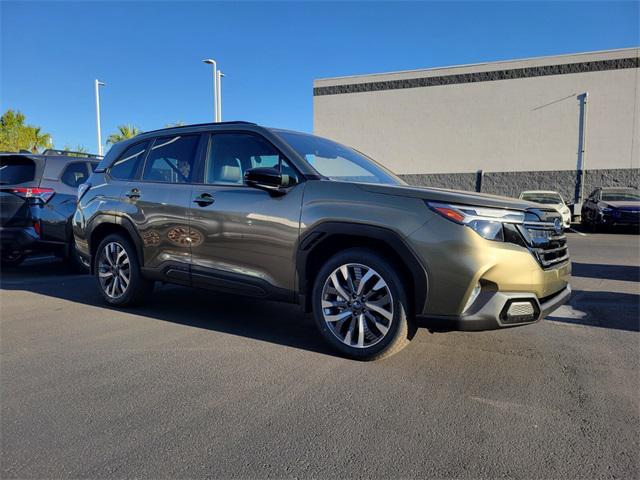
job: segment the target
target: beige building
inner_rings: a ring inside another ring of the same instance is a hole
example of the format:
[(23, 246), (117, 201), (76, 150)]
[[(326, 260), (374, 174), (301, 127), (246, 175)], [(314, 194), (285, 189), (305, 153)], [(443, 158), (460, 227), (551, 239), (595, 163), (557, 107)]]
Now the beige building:
[[(627, 49), (399, 72), (315, 80), (314, 85), (314, 133), (331, 138), (361, 150), (400, 174), (411, 183), (475, 190), (480, 187), (477, 171), (483, 170), (482, 191), (514, 195), (523, 189), (543, 188), (561, 190), (570, 201), (579, 189), (579, 176), (583, 160), (587, 170), (585, 186), (586, 191), (597, 184), (618, 185), (638, 184), (640, 163), (640, 101), (639, 48)], [(583, 137), (585, 154), (581, 154)]]

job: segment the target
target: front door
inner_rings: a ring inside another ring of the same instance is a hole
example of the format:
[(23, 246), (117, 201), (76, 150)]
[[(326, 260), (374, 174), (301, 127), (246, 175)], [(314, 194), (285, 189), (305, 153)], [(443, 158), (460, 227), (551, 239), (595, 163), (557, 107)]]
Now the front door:
[[(238, 133), (222, 132), (210, 135), (204, 166), (204, 184), (194, 186), (191, 208), (191, 228), (198, 233), (198, 241), (192, 243), (192, 278), (194, 283), (239, 293), (259, 296), (274, 295), (284, 297), (292, 296), (295, 280), (295, 249), (300, 227), (300, 214), (304, 184), (299, 181), (299, 176), (277, 149), (262, 136), (252, 133)], [(256, 167), (273, 167), (281, 169), (287, 194), (275, 196), (269, 192), (246, 186), (244, 182), (244, 171)]]

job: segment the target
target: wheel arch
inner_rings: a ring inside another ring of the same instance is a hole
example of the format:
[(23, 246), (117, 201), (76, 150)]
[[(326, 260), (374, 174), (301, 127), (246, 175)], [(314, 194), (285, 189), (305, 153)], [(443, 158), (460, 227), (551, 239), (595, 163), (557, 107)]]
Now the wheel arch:
[(303, 234), (299, 242), (296, 257), (296, 267), (298, 278), (298, 295), (301, 304), (306, 312), (311, 310), (311, 294), (316, 274), (321, 264), (333, 255), (348, 248), (361, 247), (371, 249), (380, 253), (391, 260), (409, 289), (407, 295), (414, 312), (421, 313), (424, 309), (427, 297), (428, 281), (427, 273), (417, 256), (398, 233), (388, 228), (363, 224), (347, 222), (322, 222)]
[[(133, 243), (137, 253), (140, 265), (144, 266), (143, 246), (142, 242), (133, 224), (127, 219), (122, 217), (109, 215), (104, 215), (97, 218), (92, 222), (92, 226), (89, 232), (88, 239), (89, 251), (92, 258), (101, 240), (111, 234), (119, 234), (123, 235)], [(91, 265), (91, 274), (95, 273), (92, 260)]]

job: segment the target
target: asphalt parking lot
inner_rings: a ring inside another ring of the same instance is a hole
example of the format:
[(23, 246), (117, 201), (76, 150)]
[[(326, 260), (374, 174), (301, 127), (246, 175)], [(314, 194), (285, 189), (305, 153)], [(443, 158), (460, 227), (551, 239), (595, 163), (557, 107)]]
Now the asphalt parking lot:
[(47, 260), (31, 260), (18, 269), (3, 272), (0, 285), (1, 478), (114, 477), (320, 477), (385, 477), (638, 478), (640, 474), (640, 244), (638, 234), (620, 232), (607, 234), (568, 234), (574, 272), (572, 301), (547, 320), (532, 326), (489, 332), (458, 332), (425, 323), (406, 350), (382, 362), (363, 363), (341, 359), (325, 348), (309, 317), (294, 306), (246, 300), (170, 286), (157, 287), (152, 305), (120, 312), (104, 307), (91, 277), (66, 274), (61, 264)]

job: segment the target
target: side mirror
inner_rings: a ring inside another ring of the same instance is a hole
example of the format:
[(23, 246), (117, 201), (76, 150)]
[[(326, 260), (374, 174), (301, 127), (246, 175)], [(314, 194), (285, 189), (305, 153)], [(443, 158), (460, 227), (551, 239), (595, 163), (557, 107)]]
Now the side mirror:
[(282, 186), (282, 175), (279, 169), (267, 167), (258, 167), (256, 168), (249, 169), (245, 172), (244, 179), (246, 184), (252, 187), (265, 190), (274, 193), (284, 193)]

